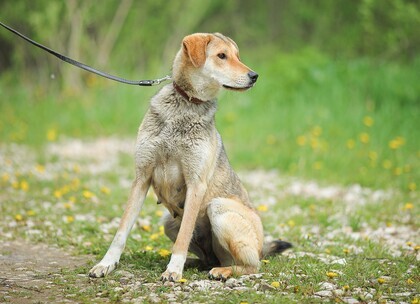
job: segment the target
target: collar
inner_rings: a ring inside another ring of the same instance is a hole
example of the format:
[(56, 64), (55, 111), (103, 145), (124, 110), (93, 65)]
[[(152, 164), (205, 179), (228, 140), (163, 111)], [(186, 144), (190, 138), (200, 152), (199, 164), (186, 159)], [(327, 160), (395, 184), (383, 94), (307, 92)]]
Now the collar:
[(194, 103), (195, 104), (200, 104), (206, 102), (202, 100), (195, 97), (189, 96), (179, 85), (178, 86), (174, 80), (173, 85), (173, 86), (178, 93), (185, 99), (190, 102)]

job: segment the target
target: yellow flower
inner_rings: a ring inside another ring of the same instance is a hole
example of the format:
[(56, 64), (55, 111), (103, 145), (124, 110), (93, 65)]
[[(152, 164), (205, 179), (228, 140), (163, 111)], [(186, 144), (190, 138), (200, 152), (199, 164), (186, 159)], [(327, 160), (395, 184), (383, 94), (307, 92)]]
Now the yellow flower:
[(361, 133), (359, 136), (359, 140), (364, 144), (365, 144), (369, 143), (370, 139), (370, 137), (368, 133)]
[(155, 213), (156, 216), (161, 217), (163, 214), (164, 213), (160, 210), (157, 210)]
[(37, 213), (36, 212), (32, 210), (29, 210), (25, 213), (29, 216), (33, 216)]
[(74, 222), (75, 218), (74, 220), (74, 217), (69, 215), (70, 216), (66, 216), (65, 220), (67, 223), (71, 223)]
[(55, 141), (57, 138), (57, 130), (52, 128), (48, 130), (46, 136), (48, 141)]
[(295, 226), (295, 222), (292, 220), (290, 220), (286, 223), (292, 228)]
[(26, 192), (27, 190), (28, 192), (29, 186), (29, 185), (27, 181), (26, 180), (22, 180), (20, 183), (20, 187), (22, 190)]
[(262, 212), (266, 212), (268, 210), (268, 206), (264, 204), (260, 204), (257, 208), (258, 211)]
[(280, 282), (276, 281), (273, 281), (271, 284), (272, 287), (279, 288), (280, 286)]
[(261, 263), (267, 264), (271, 261), (267, 260), (264, 259), (260, 261), (263, 262)]
[(153, 250), (153, 247), (148, 245), (145, 247), (146, 252), (147, 251), (149, 251)]
[(411, 285), (414, 284), (414, 281), (409, 278), (408, 280), (407, 278), (407, 284)]
[(335, 272), (330, 271), (325, 274), (330, 278), (334, 278), (338, 276), (339, 275)]
[(420, 245), (416, 245), (414, 248), (415, 251), (419, 251), (420, 249)]
[(412, 182), (408, 184), (408, 189), (411, 191), (415, 191), (416, 189), (416, 183), (414, 182)]
[(176, 282), (183, 284), (187, 282), (187, 279), (183, 278), (182, 278)]
[(162, 225), (160, 226), (159, 227), (159, 233), (160, 235), (164, 235), (165, 231), (164, 226)]
[(153, 234), (151, 234), (150, 237), (151, 240), (155, 240), (159, 238), (159, 234), (155, 233)]
[(63, 194), (61, 190), (55, 190), (53, 194), (55, 196), (53, 197), (60, 198), (61, 198)]
[(16, 214), (15, 216), (15, 220), (18, 221), (22, 221), (23, 220), (23, 216), (20, 214)]
[(368, 127), (371, 127), (374, 123), (374, 122), (373, 118), (369, 116), (365, 116), (363, 119), (363, 124)]
[(101, 192), (108, 195), (108, 193), (109, 195), (111, 191), (110, 190), (110, 189), (104, 186), (103, 185), (100, 189)]
[(306, 142), (306, 137), (303, 135), (299, 136), (296, 139), (296, 143), (300, 146), (304, 146)]
[(141, 229), (147, 232), (150, 232), (152, 230), (150, 226), (151, 225), (143, 225), (142, 224)]
[(350, 250), (346, 248), (344, 249), (343, 250), (344, 255), (345, 254), (349, 254), (350, 252)]
[(95, 195), (90, 191), (88, 190), (84, 190), (86, 191), (82, 191), (84, 192), (82, 193), (85, 198), (91, 198)]
[(35, 167), (35, 170), (40, 173), (44, 173), (45, 171), (45, 167), (43, 165), (39, 164), (38, 163)]
[(69, 200), (71, 203), (75, 203), (76, 201), (76, 197), (75, 196), (71, 196), (69, 199)]
[(350, 289), (349, 285), (344, 285), (343, 288), (344, 291), (348, 291)]
[(411, 304), (419, 304), (419, 299), (418, 298), (414, 298), (411, 302)]
[(353, 149), (355, 146), (355, 141), (353, 139), (349, 139), (348, 141), (347, 139), (346, 145), (348, 149)]
[(377, 281), (379, 284), (384, 284), (386, 281), (386, 279), (384, 278), (378, 278)]
[(170, 255), (172, 253), (168, 250), (164, 249), (160, 249), (158, 252), (158, 254), (162, 257), (166, 257)]
[(402, 137), (396, 137), (396, 138), (391, 140), (388, 144), (389, 148), (394, 149), (394, 150), (397, 149), (403, 145), (404, 145), (405, 141), (406, 140)]
[(330, 254), (331, 254), (331, 250), (327, 248), (325, 249), (325, 253)]
[(414, 208), (414, 204), (409, 202), (405, 204), (404, 207), (405, 210), (410, 210)]

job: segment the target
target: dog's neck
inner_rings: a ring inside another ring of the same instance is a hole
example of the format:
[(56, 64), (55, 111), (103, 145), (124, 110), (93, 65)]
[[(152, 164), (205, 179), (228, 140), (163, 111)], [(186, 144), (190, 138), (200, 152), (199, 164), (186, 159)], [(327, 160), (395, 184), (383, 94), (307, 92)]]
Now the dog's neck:
[(200, 104), (205, 102), (207, 101), (202, 100), (192, 96), (189, 96), (174, 80), (173, 85), (175, 89), (182, 97), (188, 101), (193, 103), (196, 104)]

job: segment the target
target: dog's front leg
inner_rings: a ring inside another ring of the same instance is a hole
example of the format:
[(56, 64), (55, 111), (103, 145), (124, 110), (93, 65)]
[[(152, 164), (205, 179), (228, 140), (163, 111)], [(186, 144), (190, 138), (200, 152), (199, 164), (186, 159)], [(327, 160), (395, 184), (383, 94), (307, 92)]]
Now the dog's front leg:
[(199, 183), (188, 187), (187, 192), (184, 212), (179, 232), (176, 240), (173, 246), (171, 258), (166, 270), (161, 277), (161, 281), (177, 281), (181, 279), (183, 270), (187, 255), (188, 250), (192, 237), (198, 215), (207, 187), (204, 183)]
[(96, 278), (105, 276), (115, 269), (118, 263), (126, 242), (128, 236), (142, 207), (146, 195), (150, 185), (150, 180), (136, 178), (132, 185), (132, 186), (128, 202), (122, 218), (117, 232), (107, 252), (101, 261), (89, 271), (89, 276)]

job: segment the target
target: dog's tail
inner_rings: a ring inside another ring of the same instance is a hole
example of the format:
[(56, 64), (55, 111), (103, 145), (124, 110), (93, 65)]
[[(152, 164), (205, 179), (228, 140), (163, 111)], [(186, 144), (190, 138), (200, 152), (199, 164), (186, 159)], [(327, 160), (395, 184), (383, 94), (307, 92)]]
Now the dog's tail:
[(280, 240), (273, 240), (275, 241), (268, 242), (263, 245), (263, 249), (262, 252), (263, 258), (275, 255), (280, 253), (292, 247), (293, 247), (291, 243)]

